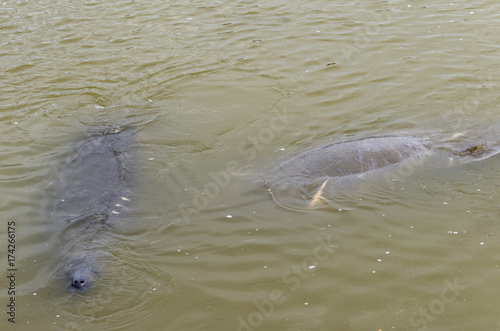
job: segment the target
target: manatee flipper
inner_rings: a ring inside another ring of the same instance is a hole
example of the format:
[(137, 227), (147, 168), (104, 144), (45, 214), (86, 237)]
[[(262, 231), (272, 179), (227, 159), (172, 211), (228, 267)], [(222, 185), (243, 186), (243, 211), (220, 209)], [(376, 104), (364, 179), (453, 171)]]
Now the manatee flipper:
[(323, 194), (324, 189), (327, 184), (329, 180), (329, 178), (327, 178), (322, 184), (309, 203), (308, 207), (311, 208), (315, 208), (319, 206), (322, 201), (324, 201)]

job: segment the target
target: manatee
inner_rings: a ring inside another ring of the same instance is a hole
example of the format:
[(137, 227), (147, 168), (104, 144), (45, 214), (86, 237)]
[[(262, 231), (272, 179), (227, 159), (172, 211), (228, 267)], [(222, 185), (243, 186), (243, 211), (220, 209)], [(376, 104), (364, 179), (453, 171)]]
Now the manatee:
[(405, 136), (382, 136), (378, 137), (370, 137), (341, 142), (336, 142), (307, 150), (291, 158), (283, 163), (279, 167), (280, 171), (297, 176), (310, 178), (333, 177), (338, 177), (364, 173), (395, 164), (410, 158), (418, 157), (428, 155), (431, 151), (425, 140), (413, 137)]
[(459, 159), (465, 161), (483, 159), (499, 152), (500, 148), (498, 142), (485, 142), (465, 148), (461, 147), (453, 148), (454, 145), (443, 142), (435, 143), (429, 139), (403, 135), (387, 135), (383, 136), (372, 136), (330, 143), (317, 147), (313, 147), (287, 159), (275, 168), (266, 179), (266, 185), (269, 192), (276, 200), (276, 194), (287, 195), (305, 196), (305, 200), (310, 199), (309, 207), (314, 207), (327, 185), (335, 187), (340, 179), (345, 183), (352, 179), (360, 177), (366, 178), (371, 172), (380, 171), (384, 169), (392, 170), (404, 162), (411, 167), (421, 164), (426, 157), (442, 152), (448, 155), (452, 160)]
[(87, 138), (77, 144), (62, 172), (59, 176), (59, 183), (56, 193), (57, 202), (54, 208), (53, 214), (62, 227), (59, 236), (59, 241), (63, 249), (64, 256), (63, 265), (65, 281), (70, 288), (81, 290), (89, 288), (99, 275), (99, 262), (104, 257), (110, 243), (109, 239), (116, 223), (122, 216), (122, 212), (129, 198), (129, 173), (133, 162), (130, 150), (134, 143), (134, 137), (132, 129), (120, 129), (88, 134)]

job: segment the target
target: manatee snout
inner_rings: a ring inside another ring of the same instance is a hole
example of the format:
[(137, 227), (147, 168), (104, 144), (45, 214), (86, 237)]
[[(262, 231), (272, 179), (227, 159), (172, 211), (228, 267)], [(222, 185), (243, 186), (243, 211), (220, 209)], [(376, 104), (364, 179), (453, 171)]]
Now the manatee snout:
[(78, 290), (85, 290), (90, 288), (97, 274), (95, 268), (91, 262), (83, 258), (78, 258), (80, 259), (74, 260), (67, 265), (66, 276), (70, 284), (70, 286)]
[(84, 274), (79, 271), (77, 271), (72, 275), (71, 280), (71, 286), (77, 289), (85, 289), (91, 286), (92, 282), (91, 274), (90, 276), (87, 272), (87, 274)]

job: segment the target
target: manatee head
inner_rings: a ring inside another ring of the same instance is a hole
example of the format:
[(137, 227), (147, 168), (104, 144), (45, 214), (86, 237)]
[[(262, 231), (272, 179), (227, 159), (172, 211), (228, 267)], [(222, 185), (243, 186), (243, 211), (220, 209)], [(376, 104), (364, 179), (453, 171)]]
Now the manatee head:
[(90, 288), (94, 281), (97, 275), (97, 272), (94, 263), (89, 258), (85, 257), (78, 257), (69, 261), (66, 266), (65, 275), (65, 280), (69, 283), (70, 287), (80, 291)]
[(79, 268), (75, 270), (70, 274), (70, 278), (71, 286), (77, 289), (84, 289), (88, 288), (92, 285), (93, 281), (94, 275), (93, 271), (91, 269), (83, 268)]

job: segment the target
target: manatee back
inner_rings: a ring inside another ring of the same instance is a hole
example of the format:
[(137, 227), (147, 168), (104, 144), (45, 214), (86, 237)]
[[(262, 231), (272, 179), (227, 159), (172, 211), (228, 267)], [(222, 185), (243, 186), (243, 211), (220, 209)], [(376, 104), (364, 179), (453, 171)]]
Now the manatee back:
[(59, 186), (56, 193), (57, 202), (55, 206), (55, 213), (59, 219), (66, 219), (77, 218), (91, 214), (97, 214), (108, 218), (124, 196), (128, 164), (128, 151), (133, 143), (133, 135), (131, 130), (125, 130), (118, 133), (97, 134), (82, 142), (77, 146), (74, 154), (69, 158), (65, 168), (59, 178)]
[(409, 158), (426, 155), (431, 152), (422, 139), (406, 136), (380, 136), (348, 141), (333, 143), (308, 150), (303, 152), (283, 163), (276, 170), (284, 176), (295, 176), (308, 178), (339, 177), (363, 173), (381, 168), (398, 163)]
[(346, 199), (356, 193), (356, 187), (362, 183), (356, 177), (399, 164), (407, 160), (411, 162), (420, 163), (421, 159), (432, 152), (426, 140), (409, 136), (376, 136), (353, 140), (332, 143), (307, 150), (285, 161), (272, 171), (266, 178), (266, 187), (273, 198), (279, 205), (289, 209), (298, 210), (322, 207), (321, 201), (328, 201), (332, 196), (336, 200)]

